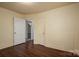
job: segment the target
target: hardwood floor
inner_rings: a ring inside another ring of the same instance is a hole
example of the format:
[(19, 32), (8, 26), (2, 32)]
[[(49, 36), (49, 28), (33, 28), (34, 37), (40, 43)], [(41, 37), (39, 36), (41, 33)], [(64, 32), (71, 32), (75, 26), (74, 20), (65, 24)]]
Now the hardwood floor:
[(42, 45), (37, 44), (35, 45), (32, 44), (32, 41), (29, 42), (31, 43), (28, 42), (21, 44), (11, 47), (4, 49), (0, 50), (0, 57), (77, 57), (78, 55), (73, 54), (73, 53), (59, 50), (46, 47)]

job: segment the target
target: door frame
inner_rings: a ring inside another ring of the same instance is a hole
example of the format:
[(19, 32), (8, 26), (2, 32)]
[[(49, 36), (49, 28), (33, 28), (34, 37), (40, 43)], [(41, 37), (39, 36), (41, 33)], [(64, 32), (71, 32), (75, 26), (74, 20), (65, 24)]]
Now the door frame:
[[(32, 20), (26, 20), (27, 24), (28, 24), (28, 22), (31, 22), (32, 26), (31, 27), (32, 30), (31, 30), (32, 32), (31, 32), (31, 40), (34, 40), (34, 25), (33, 25), (33, 21)], [(27, 35), (29, 35), (27, 34)], [(27, 28), (28, 28), (28, 27)], [(28, 30), (28, 29), (27, 29)], [(28, 38), (27, 39), (28, 39)]]
[[(30, 21), (32, 22), (32, 30), (33, 32), (31, 33), (32, 35), (32, 39), (30, 39), (34, 41), (34, 32), (34, 28), (33, 21), (31, 20), (24, 19), (26, 23), (26, 29), (27, 27), (27, 22)], [(18, 17), (13, 16), (13, 46), (15, 46), (14, 41), (14, 19)], [(27, 29), (24, 30), (26, 30), (26, 34), (24, 35), (27, 35)], [(27, 42), (27, 38), (25, 38), (26, 40)], [(20, 18), (19, 16), (18, 18)]]

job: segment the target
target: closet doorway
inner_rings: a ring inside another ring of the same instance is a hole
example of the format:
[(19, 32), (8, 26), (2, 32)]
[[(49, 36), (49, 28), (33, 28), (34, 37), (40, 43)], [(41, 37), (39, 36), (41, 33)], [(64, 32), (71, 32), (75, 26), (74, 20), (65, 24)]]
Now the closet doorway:
[(27, 20), (29, 21), (26, 21), (26, 26), (27, 30), (26, 28), (27, 36), (27, 42), (29, 40), (33, 40), (34, 39), (34, 35), (33, 24), (31, 20)]

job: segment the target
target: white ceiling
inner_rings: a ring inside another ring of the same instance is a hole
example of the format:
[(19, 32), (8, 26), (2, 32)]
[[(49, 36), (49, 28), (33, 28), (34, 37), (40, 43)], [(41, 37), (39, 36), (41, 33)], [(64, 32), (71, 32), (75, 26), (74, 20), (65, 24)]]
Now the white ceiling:
[(60, 7), (71, 4), (73, 3), (69, 2), (30, 2), (32, 3), (24, 2), (0, 2), (0, 7), (3, 7), (16, 12), (24, 14), (36, 13), (45, 11), (56, 8)]

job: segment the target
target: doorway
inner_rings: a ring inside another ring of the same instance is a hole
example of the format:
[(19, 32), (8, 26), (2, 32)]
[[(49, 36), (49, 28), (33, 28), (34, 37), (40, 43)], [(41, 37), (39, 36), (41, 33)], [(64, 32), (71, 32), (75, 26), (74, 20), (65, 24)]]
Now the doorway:
[(33, 30), (33, 26), (32, 21), (26, 21), (27, 26), (26, 24), (27, 28), (27, 40), (33, 40), (34, 39), (33, 34), (34, 36)]
[(33, 35), (34, 36), (32, 24), (32, 21), (28, 21), (23, 19), (14, 17), (14, 34), (13, 32), (14, 37), (13, 44), (16, 45), (27, 42), (28, 41), (33, 40), (34, 39)]

